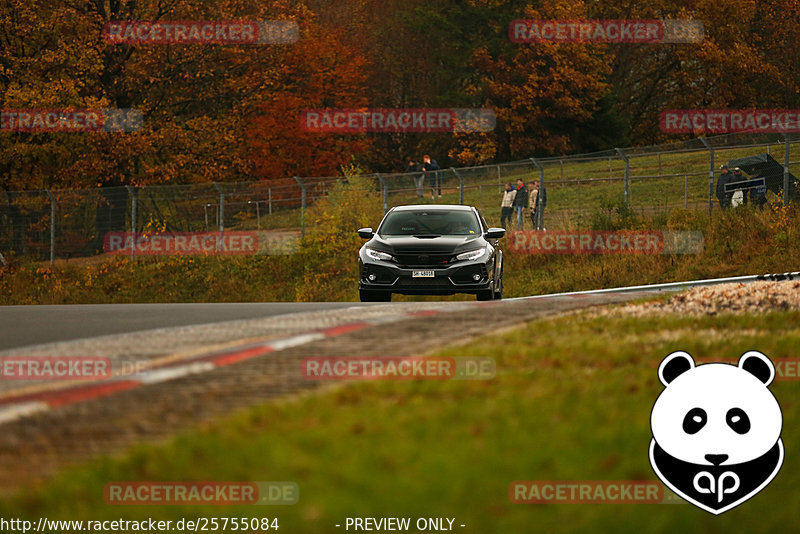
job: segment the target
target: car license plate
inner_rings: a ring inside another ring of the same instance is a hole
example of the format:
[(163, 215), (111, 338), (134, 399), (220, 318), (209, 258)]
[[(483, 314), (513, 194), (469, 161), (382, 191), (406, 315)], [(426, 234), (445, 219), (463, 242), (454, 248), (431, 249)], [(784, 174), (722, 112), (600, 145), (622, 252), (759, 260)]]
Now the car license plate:
[(433, 270), (414, 270), (412, 273), (412, 278), (433, 278), (435, 275)]

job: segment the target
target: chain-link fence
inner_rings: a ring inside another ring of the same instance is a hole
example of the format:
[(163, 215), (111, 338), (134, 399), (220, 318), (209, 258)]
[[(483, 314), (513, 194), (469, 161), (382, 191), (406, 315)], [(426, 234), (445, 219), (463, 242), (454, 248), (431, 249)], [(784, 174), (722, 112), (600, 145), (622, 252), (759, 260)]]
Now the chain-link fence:
[[(651, 215), (677, 208), (710, 210), (719, 209), (716, 187), (722, 163), (769, 154), (766, 176), (769, 202), (778, 202), (798, 196), (799, 137), (785, 134), (735, 134), (692, 140), (675, 144), (613, 150), (572, 156), (541, 158), (491, 165), (402, 174), (370, 174), (371, 189), (382, 202), (384, 211), (393, 206), (414, 203), (470, 204), (479, 208), (491, 224), (499, 225), (504, 183), (541, 181), (547, 195), (539, 194), (538, 220), (533, 221), (526, 206), (524, 210), (524, 228), (559, 229), (589, 227), (598, 209), (620, 205), (631, 211)], [(342, 177), (316, 177), (273, 181), (115, 187), (73, 190), (43, 190), (0, 193), (0, 263), (11, 257), (28, 257), (42, 260), (88, 256), (103, 253), (103, 237), (110, 232), (195, 232), (256, 231), (266, 234), (303, 234), (306, 208), (325, 195)], [(761, 168), (753, 174), (766, 175)]]

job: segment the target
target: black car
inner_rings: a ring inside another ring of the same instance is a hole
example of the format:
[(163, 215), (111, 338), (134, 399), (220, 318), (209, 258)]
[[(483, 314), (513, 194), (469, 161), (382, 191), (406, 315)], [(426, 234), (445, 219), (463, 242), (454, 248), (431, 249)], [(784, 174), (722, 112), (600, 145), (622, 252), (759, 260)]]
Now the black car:
[(357, 230), (360, 237), (370, 240), (359, 250), (360, 283), (359, 288), (362, 301), (390, 301), (393, 293), (412, 295), (450, 295), (458, 293), (476, 294), (478, 300), (502, 299), (502, 254), (497, 241), (505, 235), (504, 228), (490, 228), (475, 207), (455, 205), (410, 205), (391, 208), (387, 213), (375, 233), (370, 227)]

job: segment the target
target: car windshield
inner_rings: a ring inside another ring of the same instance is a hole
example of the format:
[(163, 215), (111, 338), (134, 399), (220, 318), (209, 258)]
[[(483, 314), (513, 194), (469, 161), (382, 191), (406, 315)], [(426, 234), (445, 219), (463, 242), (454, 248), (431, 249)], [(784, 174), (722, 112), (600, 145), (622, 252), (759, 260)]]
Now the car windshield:
[(436, 235), (473, 235), (480, 234), (480, 224), (472, 211), (454, 210), (428, 210), (404, 211), (395, 211), (387, 215), (378, 232), (380, 235), (393, 236), (414, 236), (421, 235), (425, 236)]

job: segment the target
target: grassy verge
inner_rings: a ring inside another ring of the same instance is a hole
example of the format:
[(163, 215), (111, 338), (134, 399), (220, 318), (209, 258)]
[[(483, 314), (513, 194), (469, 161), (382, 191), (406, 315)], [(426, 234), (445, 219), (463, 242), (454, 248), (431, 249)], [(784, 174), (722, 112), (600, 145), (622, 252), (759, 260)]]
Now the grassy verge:
[[(782, 405), (787, 460), (780, 474), (759, 496), (718, 518), (689, 505), (523, 505), (509, 503), (508, 486), (514, 480), (609, 480), (654, 479), (647, 457), (650, 409), (661, 388), (656, 376), (656, 364), (672, 350), (686, 350), (699, 359), (729, 359), (755, 348), (774, 358), (796, 357), (800, 339), (800, 314), (792, 311), (753, 316), (626, 318), (595, 318), (584, 314), (534, 321), (521, 328), (440, 351), (443, 356), (494, 356), (499, 371), (495, 380), (478, 382), (380, 382), (349, 384), (328, 392), (255, 408), (180, 436), (164, 446), (142, 446), (121, 457), (104, 459), (65, 472), (55, 480), (0, 503), (0, 517), (85, 519), (278, 516), (286, 532), (341, 532), (333, 525), (353, 516), (453, 517), (470, 532), (522, 532), (526, 531), (573, 532), (781, 531), (798, 525), (796, 510), (800, 497), (800, 473), (792, 468), (794, 444), (800, 442), (800, 405), (797, 394), (798, 382), (777, 382), (770, 386)], [(300, 484), (300, 503), (286, 507), (111, 507), (102, 501), (105, 482), (126, 480), (290, 480)]]
[[(54, 267), (30, 263), (0, 269), (0, 304), (65, 304), (86, 303), (312, 301), (357, 300), (355, 258), (359, 242), (348, 238), (342, 242), (327, 240), (329, 250), (312, 249), (302, 254), (288, 256), (163, 258), (114, 258), (83, 264), (58, 264)], [(687, 212), (674, 212), (666, 227), (676, 229), (702, 229), (705, 235), (705, 249), (701, 254), (641, 256), (630, 255), (572, 256), (549, 255), (533, 256), (506, 254), (505, 297), (746, 274), (797, 270), (800, 265), (800, 248), (796, 244), (796, 229), (775, 230), (777, 218), (774, 214), (751, 212), (728, 214), (711, 219)], [(409, 300), (409, 297), (396, 296), (394, 300)]]

